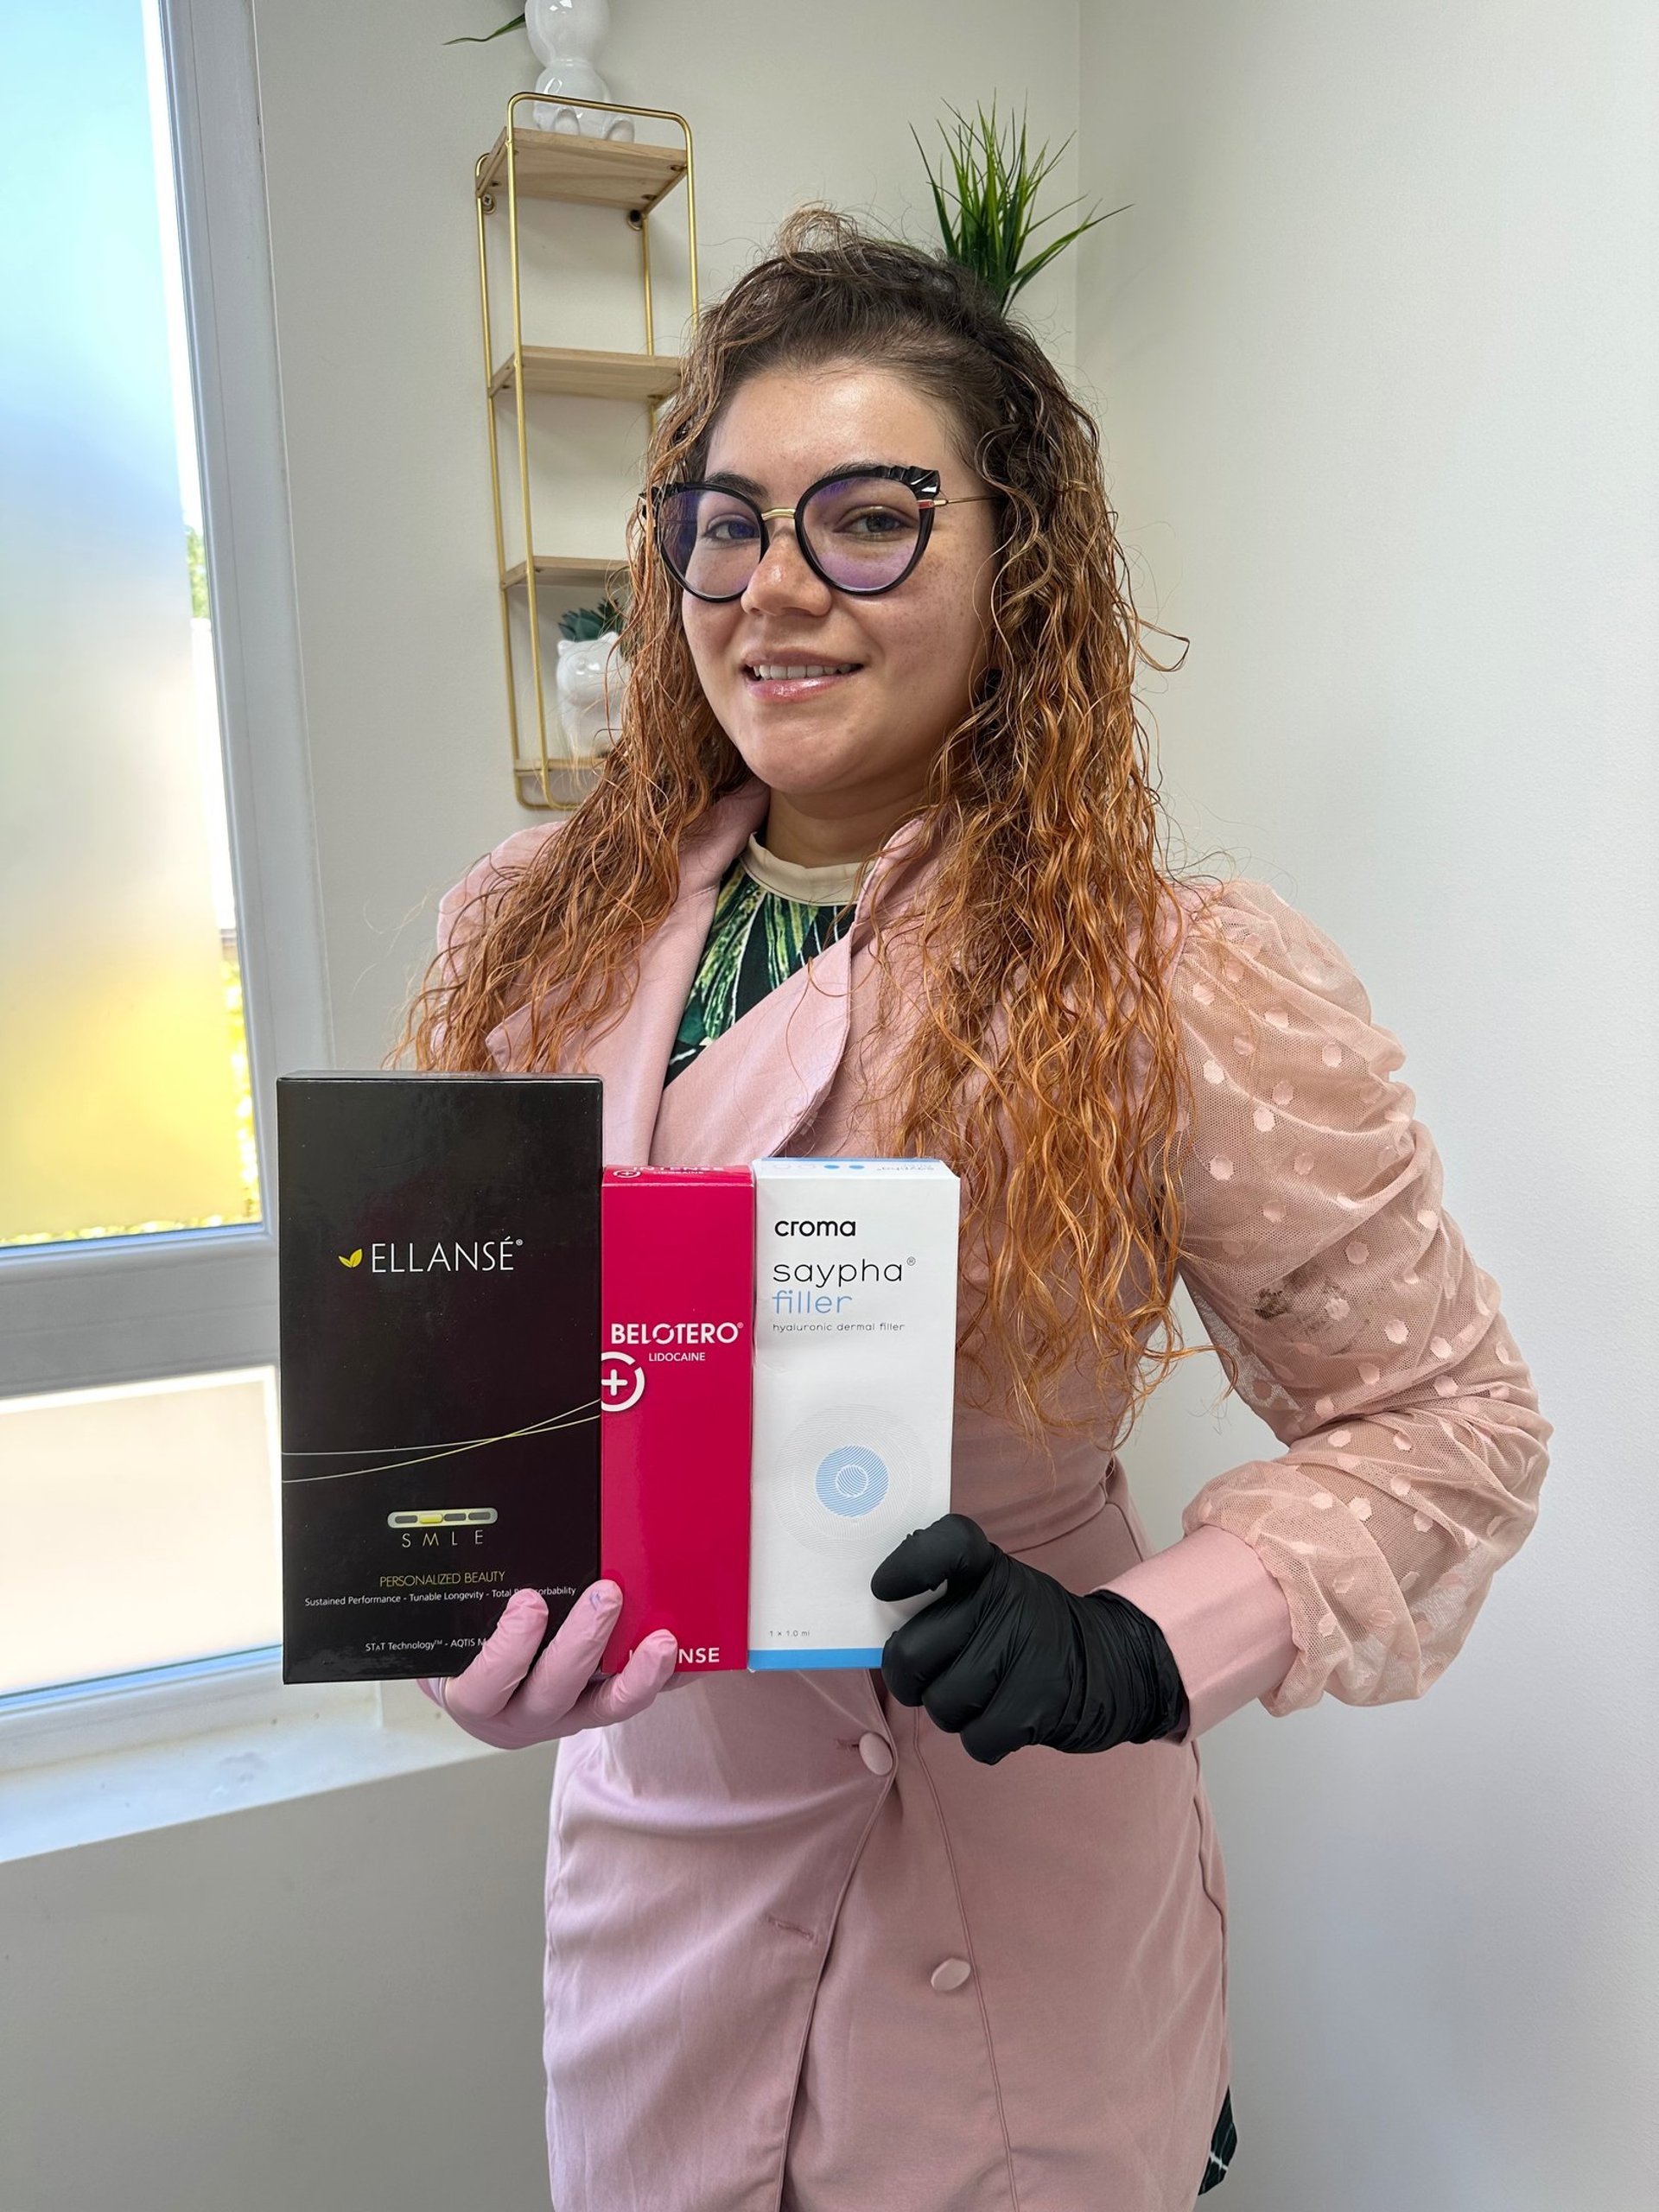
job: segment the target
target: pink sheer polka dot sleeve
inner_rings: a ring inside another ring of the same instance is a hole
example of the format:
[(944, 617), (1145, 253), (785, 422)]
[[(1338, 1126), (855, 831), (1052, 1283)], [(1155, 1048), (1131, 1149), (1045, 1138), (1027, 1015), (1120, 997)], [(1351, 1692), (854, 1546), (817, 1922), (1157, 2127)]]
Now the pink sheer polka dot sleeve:
[[(1497, 1571), (1533, 1527), (1552, 1428), (1499, 1308), (1498, 1285), (1473, 1259), (1443, 1203), (1441, 1160), (1397, 1070), (1403, 1048), (1373, 1020), (1365, 989), (1332, 941), (1264, 883), (1225, 884), (1189, 928), (1173, 981), (1198, 1092), (1186, 1163), (1181, 1275), (1212, 1339), (1236, 1355), (1243, 1395), (1287, 1449), (1279, 1457), (1248, 1461), (1209, 1482), (1184, 1510), (1185, 1541), (1114, 1583), (1162, 1620), (1186, 1675), (1198, 1730), (1255, 1694), (1274, 1715), (1312, 1705), (1325, 1693), (1361, 1705), (1421, 1696), (1459, 1649)], [(1294, 1661), (1271, 1686), (1270, 1629), (1261, 1611), (1262, 1569), (1287, 1608)]]

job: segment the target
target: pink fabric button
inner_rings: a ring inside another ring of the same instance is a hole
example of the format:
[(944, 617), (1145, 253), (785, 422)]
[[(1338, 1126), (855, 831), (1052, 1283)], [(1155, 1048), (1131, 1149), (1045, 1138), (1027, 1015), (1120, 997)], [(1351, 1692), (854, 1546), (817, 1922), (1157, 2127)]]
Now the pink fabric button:
[(884, 1776), (891, 1772), (894, 1764), (893, 1750), (884, 1737), (871, 1731), (861, 1736), (858, 1746), (861, 1757), (867, 1768), (874, 1775)]
[(947, 1958), (936, 1967), (930, 1977), (931, 1987), (939, 1993), (948, 1993), (962, 1986), (970, 1977), (972, 1969), (969, 1962), (959, 1958)]

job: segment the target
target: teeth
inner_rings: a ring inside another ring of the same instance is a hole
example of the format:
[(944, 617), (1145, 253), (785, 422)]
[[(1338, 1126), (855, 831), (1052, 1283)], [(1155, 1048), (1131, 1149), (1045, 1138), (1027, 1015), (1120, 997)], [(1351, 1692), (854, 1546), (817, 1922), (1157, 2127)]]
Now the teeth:
[(758, 664), (753, 668), (756, 677), (762, 681), (790, 680), (851, 672), (852, 664)]

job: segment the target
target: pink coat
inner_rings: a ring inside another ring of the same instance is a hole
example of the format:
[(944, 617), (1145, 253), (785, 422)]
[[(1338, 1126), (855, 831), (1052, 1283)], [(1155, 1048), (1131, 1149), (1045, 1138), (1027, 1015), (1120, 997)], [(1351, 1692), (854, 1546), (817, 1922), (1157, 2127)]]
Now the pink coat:
[[(1237, 1350), (1245, 1398), (1287, 1448), (1210, 1481), (1185, 1509), (1182, 1541), (1153, 1557), (1117, 1458), (1062, 1438), (1034, 1454), (1007, 1421), (958, 1405), (952, 1501), (1006, 1548), (1076, 1589), (1118, 1588), (1161, 1623), (1189, 1691), (1187, 1737), (1078, 1758), (1031, 1748), (986, 1769), (867, 1672), (683, 1677), (633, 1720), (565, 1742), (556, 1770), (548, 1873), (545, 2050), (552, 2197), (565, 2212), (1190, 2212), (1228, 2075), (1226, 1889), (1196, 1738), (1253, 1698), (1283, 1715), (1332, 1694), (1357, 1705), (1421, 1695), (1459, 1649), (1491, 1579), (1533, 1525), (1550, 1429), (1484, 1274), (1442, 1207), (1440, 1161), (1395, 1069), (1404, 1057), (1337, 947), (1265, 884), (1236, 880), (1201, 929), (1188, 891), (1173, 901), (1184, 937), (1175, 986), (1198, 1091), (1180, 1273), (1211, 1335)], [(607, 1163), (723, 1164), (772, 1154), (858, 1154), (860, 1076), (876, 988), (864, 892), (852, 931), (721, 1036), (664, 1091), (662, 1078), (725, 868), (766, 815), (766, 788), (751, 779), (688, 842), (677, 905), (648, 944), (626, 1017), (585, 1054), (603, 1081)], [(467, 902), (493, 870), (513, 866), (554, 824), (512, 837), (443, 902), (443, 932), (465, 931)], [(907, 824), (878, 859), (907, 893), (925, 888)], [(523, 1050), (522, 1013), (491, 1039), (504, 1068)]]

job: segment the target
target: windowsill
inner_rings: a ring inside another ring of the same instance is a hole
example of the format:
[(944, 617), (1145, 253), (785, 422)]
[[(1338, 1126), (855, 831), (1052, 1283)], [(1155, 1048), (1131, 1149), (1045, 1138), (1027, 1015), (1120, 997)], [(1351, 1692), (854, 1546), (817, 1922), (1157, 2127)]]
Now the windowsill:
[(439, 1712), (413, 1682), (285, 1688), (275, 1655), (257, 1652), (119, 1682), (72, 1688), (0, 1712), (0, 1864), (494, 1755)]

